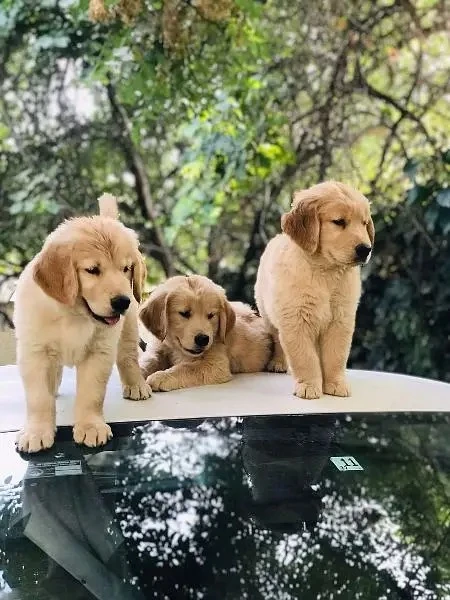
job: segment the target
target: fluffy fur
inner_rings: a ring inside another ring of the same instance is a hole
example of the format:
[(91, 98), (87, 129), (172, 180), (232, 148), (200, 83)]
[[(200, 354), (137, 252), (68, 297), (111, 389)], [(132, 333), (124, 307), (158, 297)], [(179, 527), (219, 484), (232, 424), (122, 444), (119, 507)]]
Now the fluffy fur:
[[(239, 302), (228, 302), (223, 289), (204, 276), (193, 275), (187, 277), (177, 276), (171, 278), (155, 289), (140, 311), (140, 318), (153, 335), (142, 361), (142, 372), (154, 391), (165, 391), (194, 386), (223, 383), (229, 381), (232, 373), (246, 373), (263, 371), (270, 358), (272, 341), (263, 321), (246, 305)], [(203, 336), (203, 345), (197, 345), (198, 336)]]
[[(145, 264), (139, 252), (136, 235), (114, 218), (117, 214), (114, 197), (104, 196), (100, 201), (101, 210), (109, 216), (80, 217), (66, 221), (48, 236), (41, 251), (26, 267), (19, 279), (16, 295), (14, 318), (17, 341), (17, 359), (26, 394), (27, 408), (27, 422), (17, 438), (18, 448), (22, 451), (34, 452), (53, 446), (55, 430), (55, 399), (61, 380), (63, 365), (76, 366), (77, 372), (74, 436), (75, 442), (93, 446), (104, 444), (113, 434), (103, 418), (103, 407), (106, 385), (116, 359), (122, 382), (124, 397), (137, 400), (149, 398), (150, 390), (141, 375), (138, 363), (138, 341), (137, 314), (145, 272)], [(111, 300), (120, 296), (129, 301), (129, 308), (114, 309)]]
[(260, 261), (255, 291), (258, 308), (274, 337), (274, 356), (268, 368), (273, 371), (284, 372), (289, 367), (295, 379), (295, 394), (303, 398), (319, 398), (323, 392), (339, 396), (350, 396), (350, 389), (345, 373), (355, 322), (355, 317), (361, 291), (360, 265), (369, 260), (374, 241), (374, 228), (367, 199), (357, 191), (342, 183), (329, 181), (295, 193), (291, 210), (282, 217), (282, 232), (270, 241)]

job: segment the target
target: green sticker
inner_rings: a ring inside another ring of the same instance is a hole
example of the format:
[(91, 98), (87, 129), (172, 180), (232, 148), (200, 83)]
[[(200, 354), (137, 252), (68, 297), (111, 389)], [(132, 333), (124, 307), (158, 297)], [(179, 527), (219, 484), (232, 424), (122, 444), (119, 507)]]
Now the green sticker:
[(364, 470), (360, 463), (352, 456), (336, 456), (334, 457), (330, 457), (330, 460), (335, 466), (339, 471), (360, 471)]

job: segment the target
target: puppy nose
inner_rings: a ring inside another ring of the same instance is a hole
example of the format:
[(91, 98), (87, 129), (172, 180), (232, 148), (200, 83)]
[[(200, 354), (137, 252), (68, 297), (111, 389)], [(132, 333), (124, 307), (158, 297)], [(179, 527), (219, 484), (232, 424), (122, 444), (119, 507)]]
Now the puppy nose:
[(127, 310), (129, 306), (131, 301), (129, 297), (124, 295), (119, 295), (114, 297), (109, 301), (113, 310), (119, 313), (123, 313)]
[(194, 339), (195, 343), (198, 347), (204, 347), (208, 344), (209, 340), (209, 336), (205, 334), (197, 334)]
[(365, 261), (369, 255), (372, 249), (372, 247), (364, 244), (360, 244), (356, 246), (355, 251), (357, 258), (363, 261)]

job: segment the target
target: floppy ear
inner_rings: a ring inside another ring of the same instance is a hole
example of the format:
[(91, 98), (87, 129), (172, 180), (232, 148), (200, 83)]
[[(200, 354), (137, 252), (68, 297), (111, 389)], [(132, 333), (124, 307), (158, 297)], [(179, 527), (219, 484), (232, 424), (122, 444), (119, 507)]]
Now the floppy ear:
[(47, 295), (61, 303), (66, 305), (73, 306), (78, 295), (78, 279), (69, 247), (60, 244), (50, 243), (41, 251), (34, 266), (33, 279)]
[(138, 250), (135, 263), (133, 264), (132, 279), (132, 286), (133, 294), (137, 302), (140, 303), (142, 298), (143, 290), (145, 283), (147, 274), (147, 270), (145, 260), (141, 253)]
[(295, 192), (294, 197), (295, 206), (289, 212), (284, 214), (281, 219), (281, 224), (283, 232), (290, 236), (296, 243), (308, 253), (312, 254), (318, 249), (320, 230), (320, 224), (314, 200), (303, 192)]
[(374, 244), (375, 234), (374, 224), (372, 218), (370, 218), (368, 223), (367, 225), (367, 229), (372, 248), (373, 248)]
[(140, 319), (150, 332), (161, 341), (163, 341), (167, 334), (167, 302), (169, 295), (168, 290), (159, 290), (157, 289), (152, 292), (142, 307), (139, 313)]
[(236, 315), (230, 303), (226, 299), (223, 305), (219, 314), (219, 336), (221, 343), (225, 342), (225, 339), (228, 333), (231, 331), (235, 324), (236, 320)]

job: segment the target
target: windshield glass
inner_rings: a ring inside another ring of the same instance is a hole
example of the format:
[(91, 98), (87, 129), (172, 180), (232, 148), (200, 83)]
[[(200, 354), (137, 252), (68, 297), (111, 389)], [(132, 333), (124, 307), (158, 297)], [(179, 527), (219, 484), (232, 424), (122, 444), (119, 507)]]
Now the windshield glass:
[(441, 599), (450, 595), (450, 521), (448, 508), (450, 488), (450, 416), (441, 414), (361, 415), (229, 418), (116, 426), (114, 439), (103, 450), (91, 451), (72, 445), (68, 428), (62, 430), (52, 451), (23, 460), (14, 450), (11, 434), (1, 435), (2, 454), (0, 473), (0, 598), (28, 600), (72, 599), (219, 598), (331, 599), (335, 598), (372, 600)]

